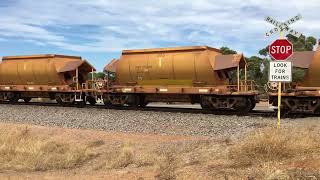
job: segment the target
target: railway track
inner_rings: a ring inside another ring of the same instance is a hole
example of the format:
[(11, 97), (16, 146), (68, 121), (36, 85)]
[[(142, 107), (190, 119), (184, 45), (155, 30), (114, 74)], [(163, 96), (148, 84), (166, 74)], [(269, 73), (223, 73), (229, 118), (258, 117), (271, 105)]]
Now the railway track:
[[(142, 108), (130, 107), (126, 106), (122, 107), (107, 107), (102, 104), (93, 105), (87, 104), (86, 104), (85, 108), (99, 108), (103, 109), (124, 110), (149, 111), (160, 112), (186, 113), (197, 114), (205, 114), (226, 115), (246, 116), (267, 117), (275, 117), (278, 115), (274, 112), (269, 110), (270, 111), (264, 110), (253, 110), (251, 111), (247, 114), (239, 114), (238, 112), (229, 110), (209, 111), (203, 110), (199, 108), (181, 107), (177, 107), (149, 106)], [(17, 106), (21, 105), (42, 106), (51, 106), (60, 107), (62, 106), (58, 104), (53, 102), (27, 102), (29, 103), (24, 102), (20, 102), (13, 104), (12, 104), (8, 102), (0, 102), (0, 104), (17, 105)], [(288, 114), (281, 116), (284, 118), (291, 118), (293, 119), (298, 118), (315, 117), (319, 117), (319, 114), (310, 114), (298, 113), (294, 113), (292, 114)], [(72, 107), (79, 108), (77, 105), (70, 105), (66, 107)]]
[[(161, 107), (152, 106), (148, 106), (143, 108), (127, 107), (129, 106), (119, 107), (106, 107), (102, 104), (94, 105), (87, 104), (84, 108), (99, 108), (103, 109), (124, 110), (128, 110), (145, 111), (166, 112), (181, 113), (202, 114), (228, 115), (246, 116), (271, 117), (276, 116), (276, 115), (273, 111), (254, 110), (245, 115), (242, 115), (235, 111), (227, 110), (221, 111), (223, 110), (215, 111), (206, 111), (198, 108), (182, 107), (167, 107), (159, 106)], [(36, 106), (48, 106), (61, 107), (60, 105), (56, 103), (44, 102), (20, 102), (13, 104), (12, 104), (8, 102), (0, 102), (0, 104), (9, 105), (14, 105), (19, 106), (23, 105)], [(73, 107), (77, 108), (79, 106), (75, 105), (71, 105), (66, 107)]]
[[(203, 111), (197, 106), (181, 106), (188, 108), (168, 107), (150, 107), (156, 105), (163, 106), (163, 104), (151, 104), (145, 108), (141, 109), (136, 109), (129, 107), (107, 109), (104, 105), (97, 105), (93, 106), (89, 105), (85, 108), (67, 107), (62, 107), (55, 103), (44, 102), (32, 102), (28, 103), (20, 102), (15, 105), (9, 105), (9, 103), (4, 103), (0, 104), (0, 122), (30, 124), (44, 126), (83, 129), (94, 129), (106, 131), (119, 132), (141, 133), (167, 135), (207, 136), (214, 137), (236, 137), (245, 132), (248, 132), (255, 128), (268, 127), (274, 127), (276, 120), (276, 113), (269, 111), (265, 111), (261, 105), (257, 109), (263, 110), (255, 110), (244, 116), (237, 115), (237, 113), (228, 111), (210, 112)], [(288, 118), (283, 121), (283, 126), (291, 126), (296, 127), (298, 123), (303, 125), (310, 122), (317, 123), (318, 117), (314, 118), (306, 116), (308, 118), (299, 118), (303, 115), (294, 115), (289, 118), (297, 118), (295, 119)], [(177, 106), (176, 105), (167, 105), (169, 106)]]

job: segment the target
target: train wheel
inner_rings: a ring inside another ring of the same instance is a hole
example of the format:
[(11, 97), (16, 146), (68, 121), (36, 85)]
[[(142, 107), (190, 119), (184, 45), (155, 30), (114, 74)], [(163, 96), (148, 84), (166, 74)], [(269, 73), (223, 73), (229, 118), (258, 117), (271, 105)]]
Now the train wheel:
[(242, 100), (236, 104), (236, 106), (235, 110), (236, 110), (238, 115), (246, 115), (253, 109), (250, 109), (254, 106), (252, 105), (253, 103), (252, 104), (251, 99), (243, 98), (244, 99), (240, 99)]
[(140, 96), (139, 105), (139, 107), (143, 108), (147, 106), (149, 102), (147, 101), (146, 100), (145, 96), (141, 95), (143, 96)]
[(87, 99), (87, 103), (88, 101), (90, 105), (95, 105), (97, 103), (95, 98), (91, 96), (88, 96)]
[(103, 97), (103, 101), (106, 108), (112, 108), (113, 106), (110, 100), (109, 99), (108, 95), (104, 95)]
[(211, 110), (210, 106), (208, 104), (200, 103), (202, 109), (205, 110)]
[(80, 108), (84, 108), (86, 106), (86, 102), (83, 100), (84, 101), (80, 101), (76, 103), (76, 107)]
[(256, 101), (254, 99), (250, 99), (251, 103), (250, 111), (252, 111), (256, 106)]
[(8, 99), (11, 104), (16, 104), (19, 100), (20, 99), (18, 94), (15, 94), (11, 93), (9, 94), (8, 95)]
[[(290, 110), (286, 108), (281, 108), (280, 113), (280, 117), (283, 118), (287, 117), (290, 113)], [(275, 114), (277, 115), (278, 111), (278, 109), (274, 109)]]
[(63, 105), (63, 102), (60, 96), (56, 96), (55, 99), (56, 100), (58, 104)]
[(56, 94), (55, 100), (56, 98), (57, 103), (63, 106), (70, 106), (74, 104), (75, 102), (75, 97), (71, 94)]
[(142, 109), (143, 108), (147, 106), (148, 104), (148, 102), (144, 101), (145, 102), (140, 102), (139, 105)]
[(139, 96), (134, 94), (132, 95), (128, 95), (127, 102), (129, 106), (133, 107), (138, 108), (140, 104), (140, 100), (141, 100)]
[(200, 104), (202, 109), (206, 111), (214, 110), (213, 106), (211, 104), (209, 98), (211, 97), (206, 96), (202, 96), (201, 99)]
[(20, 98), (15, 98), (17, 97), (13, 98), (10, 98), (9, 101), (11, 104), (15, 104), (18, 103), (19, 99)]
[(28, 97), (24, 97), (26, 98), (23, 98), (24, 102), (28, 103), (29, 102), (30, 102), (32, 98)]

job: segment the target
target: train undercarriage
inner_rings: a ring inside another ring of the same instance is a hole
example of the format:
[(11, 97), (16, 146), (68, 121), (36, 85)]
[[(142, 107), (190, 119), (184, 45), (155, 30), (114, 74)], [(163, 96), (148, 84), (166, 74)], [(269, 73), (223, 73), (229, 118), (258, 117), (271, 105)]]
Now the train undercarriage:
[(67, 106), (76, 105), (79, 107), (84, 107), (88, 103), (92, 105), (96, 104), (98, 100), (103, 101), (106, 107), (119, 107), (126, 106), (138, 108), (143, 108), (152, 102), (179, 103), (183, 103), (200, 104), (203, 110), (207, 111), (230, 110), (236, 111), (240, 114), (245, 114), (254, 109), (256, 104), (256, 100), (255, 95), (210, 95), (188, 94), (170, 94), (136, 93), (128, 94), (130, 93), (106, 93), (102, 94), (83, 92), (15, 92), (0, 92), (0, 101), (6, 101), (12, 104), (17, 103), (20, 99), (27, 103), (31, 101), (32, 98), (48, 98), (51, 100), (55, 100), (59, 105), (63, 106)]
[(47, 98), (51, 100), (55, 100), (59, 105), (64, 106), (77, 105), (81, 107), (85, 105), (86, 103), (87, 102), (92, 105), (96, 104), (97, 100), (97, 96), (96, 95), (91, 93), (77, 92), (54, 92), (56, 93), (50, 92), (12, 92), (9, 91), (5, 92), (0, 92), (0, 101), (7, 102), (8, 102), (12, 104), (18, 103), (19, 100), (22, 100), (27, 103), (31, 101), (33, 97), (34, 98)]
[(105, 106), (117, 106), (119, 107), (124, 106), (141, 107), (145, 107), (148, 103), (155, 102), (167, 102), (165, 103), (181, 102), (194, 104), (199, 103), (203, 110), (209, 111), (224, 110), (235, 110), (241, 114), (245, 114), (254, 109), (256, 104), (256, 100), (255, 96), (242, 96), (210, 95), (191, 95), (183, 94), (185, 95), (177, 94), (119, 94), (116, 93), (112, 94), (105, 94), (103, 97)]
[[(309, 97), (289, 96), (285, 96), (281, 97), (281, 108), (282, 114), (297, 113), (319, 114), (320, 114), (320, 97), (314, 96), (315, 97), (309, 96)], [(272, 106), (278, 106), (278, 97), (276, 96), (270, 96), (269, 99), (270, 104), (272, 104)]]

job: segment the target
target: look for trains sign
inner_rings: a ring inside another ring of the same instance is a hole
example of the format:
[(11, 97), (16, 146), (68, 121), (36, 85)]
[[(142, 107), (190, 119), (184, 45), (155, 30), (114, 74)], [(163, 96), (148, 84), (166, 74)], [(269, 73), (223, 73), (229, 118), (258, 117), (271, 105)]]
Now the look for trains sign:
[(279, 62), (270, 62), (269, 79), (270, 82), (291, 82), (292, 80), (292, 66), (291, 62), (281, 62), (277, 61)]

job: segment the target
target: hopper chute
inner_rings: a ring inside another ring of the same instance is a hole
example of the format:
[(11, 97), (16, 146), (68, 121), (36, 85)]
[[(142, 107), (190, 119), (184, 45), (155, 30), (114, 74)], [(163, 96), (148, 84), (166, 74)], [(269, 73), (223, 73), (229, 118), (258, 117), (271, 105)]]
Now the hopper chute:
[(292, 56), (287, 59), (287, 61), (291, 61), (293, 65), (293, 67), (301, 68), (304, 69), (308, 69), (310, 65), (311, 64), (314, 57), (315, 53), (314, 51), (301, 51), (297, 52), (294, 52)]
[(116, 72), (116, 68), (118, 63), (118, 60), (117, 59), (113, 59), (111, 62), (104, 67), (104, 72)]
[(243, 54), (233, 54), (231, 55), (218, 55), (216, 56), (214, 61), (210, 61), (211, 65), (215, 71), (224, 70), (233, 70), (237, 68), (239, 66), (240, 68), (244, 68), (246, 64)]
[(73, 71), (77, 69), (77, 68), (80, 69), (85, 70), (83, 71), (88, 72), (95, 71), (95, 69), (90, 63), (85, 60), (81, 61), (72, 61), (63, 63), (61, 66), (57, 67), (57, 72), (60, 73), (71, 71)]
[[(217, 72), (220, 78), (225, 78), (231, 80), (232, 80), (232, 77), (229, 72), (231, 71), (235, 71), (236, 69), (236, 87), (238, 92), (242, 90), (246, 91), (250, 89), (250, 86), (252, 91), (253, 81), (247, 81), (247, 66), (244, 55), (242, 54), (232, 54), (230, 55), (217, 55), (214, 60), (210, 60), (211, 65), (213, 69)], [(241, 73), (240, 69), (244, 69), (244, 80), (241, 80), (240, 73)], [(223, 77), (222, 73), (223, 74), (225, 75)]]

